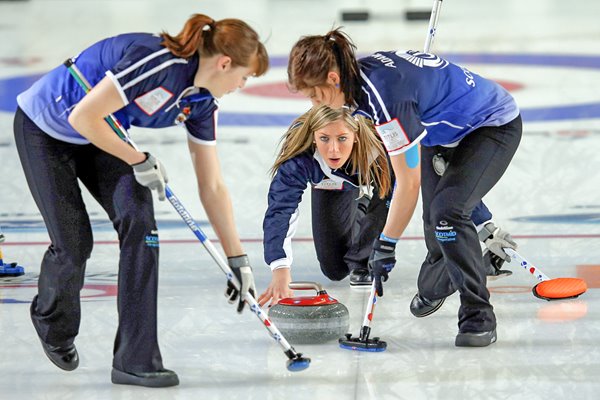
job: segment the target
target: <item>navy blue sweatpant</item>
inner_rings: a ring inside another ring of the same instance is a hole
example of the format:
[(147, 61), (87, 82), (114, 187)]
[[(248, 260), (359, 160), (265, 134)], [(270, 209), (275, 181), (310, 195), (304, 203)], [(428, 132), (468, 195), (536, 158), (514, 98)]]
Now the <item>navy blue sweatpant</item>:
[(481, 247), (471, 216), (474, 208), (480, 204), (482, 199), (498, 181), (504, 173), (513, 157), (519, 144), (522, 132), (521, 117), (517, 118), (511, 122), (499, 127), (481, 127), (464, 138), (452, 152), (446, 172), (441, 178), (432, 168), (432, 158), (438, 152), (435, 147), (421, 147), (421, 172), (424, 232), (428, 252), (427, 257), (421, 267), (418, 280), (418, 290), (420, 294), (431, 300), (443, 298), (459, 290), (461, 303), (458, 324), (460, 332), (477, 332), (490, 331), (496, 327), (496, 321), (486, 284)]
[(386, 221), (391, 193), (383, 199), (379, 199), (377, 189), (374, 190), (373, 197), (369, 202), (367, 198), (357, 199), (359, 192), (358, 188), (351, 190), (325, 190), (311, 188), (312, 229), (317, 258), (324, 275), (330, 279), (337, 281), (346, 277), (350, 271), (357, 268), (366, 269), (373, 246), (374, 240), (379, 237)]
[(31, 305), (31, 317), (39, 337), (48, 344), (62, 347), (73, 343), (80, 327), (80, 291), (83, 287), (86, 263), (91, 254), (93, 244), (92, 229), (78, 182), (83, 184), (106, 212), (118, 234), (120, 249), (118, 288), (118, 328), (114, 345), (113, 367), (126, 372), (153, 372), (163, 368), (157, 338), (158, 235), (154, 215), (151, 191), (136, 183), (131, 166), (92, 145), (75, 145), (54, 139), (39, 129), (19, 108), (14, 119), (15, 140), (28, 185), (45, 223), (51, 242), (43, 258), (38, 284), (38, 292)]

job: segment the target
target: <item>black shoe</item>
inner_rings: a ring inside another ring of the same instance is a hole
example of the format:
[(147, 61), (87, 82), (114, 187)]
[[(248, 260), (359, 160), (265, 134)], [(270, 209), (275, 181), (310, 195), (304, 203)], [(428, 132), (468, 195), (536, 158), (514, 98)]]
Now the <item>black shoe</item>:
[(496, 331), (495, 329), (491, 331), (475, 333), (471, 332), (462, 333), (460, 331), (456, 337), (455, 346), (462, 347), (484, 347), (496, 342), (497, 338)]
[(350, 286), (356, 287), (357, 286), (372, 286), (372, 279), (367, 269), (358, 268), (354, 269), (350, 272)]
[(158, 388), (159, 387), (167, 387), (179, 385), (179, 380), (177, 374), (173, 371), (165, 369), (156, 372), (138, 373), (131, 373), (120, 371), (113, 367), (111, 374), (111, 380), (113, 384), (133, 385)]
[(46, 355), (50, 360), (53, 363), (58, 367), (64, 370), (68, 371), (72, 371), (76, 369), (79, 364), (79, 360), (78, 353), (74, 344), (67, 347), (61, 347), (53, 346), (41, 341), (43, 349)]
[(501, 269), (505, 261), (503, 259), (491, 252), (487, 249), (485, 249), (483, 254), (484, 268), (486, 272), (487, 279), (491, 281), (503, 278), (512, 275), (512, 271), (506, 270)]
[(437, 300), (430, 300), (422, 296), (417, 293), (413, 298), (410, 304), (410, 310), (412, 314), (416, 317), (424, 317), (429, 315), (437, 311), (441, 307), (445, 300), (445, 297)]
[(487, 279), (488, 281), (492, 281), (504, 278), (509, 276), (512, 275), (512, 271), (508, 270), (494, 270), (487, 273)]

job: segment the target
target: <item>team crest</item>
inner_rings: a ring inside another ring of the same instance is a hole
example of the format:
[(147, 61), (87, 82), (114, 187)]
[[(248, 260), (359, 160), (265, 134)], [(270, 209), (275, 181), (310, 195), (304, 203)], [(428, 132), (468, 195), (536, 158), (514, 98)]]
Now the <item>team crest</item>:
[(396, 55), (408, 61), (414, 65), (420, 68), (427, 67), (444, 69), (449, 63), (447, 61), (433, 54), (425, 53), (417, 51), (410, 50), (406, 51), (397, 51)]

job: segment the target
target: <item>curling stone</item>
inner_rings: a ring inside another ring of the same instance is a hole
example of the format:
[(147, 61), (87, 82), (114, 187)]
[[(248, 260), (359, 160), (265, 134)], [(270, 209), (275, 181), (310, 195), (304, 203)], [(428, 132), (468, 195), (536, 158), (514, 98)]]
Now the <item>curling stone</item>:
[(347, 332), (349, 327), (349, 313), (346, 306), (329, 296), (320, 284), (313, 282), (290, 282), (289, 287), (293, 290), (317, 290), (317, 296), (304, 296), (281, 299), (278, 303), (270, 308), (269, 315), (271, 319), (289, 342), (293, 344), (313, 344), (324, 343), (331, 340), (336, 340)]

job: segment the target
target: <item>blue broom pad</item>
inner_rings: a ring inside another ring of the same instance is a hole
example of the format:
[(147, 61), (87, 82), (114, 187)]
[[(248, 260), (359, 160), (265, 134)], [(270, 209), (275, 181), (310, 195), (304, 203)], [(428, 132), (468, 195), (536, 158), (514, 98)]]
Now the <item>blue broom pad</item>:
[(308, 368), (310, 364), (310, 359), (306, 358), (299, 358), (301, 359), (289, 360), (287, 362), (287, 368), (289, 371), (296, 372), (304, 370)]
[[(368, 352), (381, 352), (385, 351), (387, 347), (386, 346), (378, 347), (366, 347), (351, 345), (345, 344), (341, 344), (342, 343), (339, 344), (340, 348), (350, 350)], [(386, 343), (384, 342), (379, 342), (382, 343)]]

